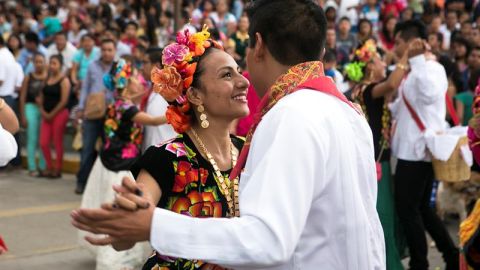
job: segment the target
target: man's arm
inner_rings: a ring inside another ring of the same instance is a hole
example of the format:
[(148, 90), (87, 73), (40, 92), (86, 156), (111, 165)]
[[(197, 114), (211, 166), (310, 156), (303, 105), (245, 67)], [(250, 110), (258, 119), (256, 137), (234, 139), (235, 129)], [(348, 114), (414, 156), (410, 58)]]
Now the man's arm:
[[(286, 110), (276, 114), (274, 119), (267, 117), (257, 131), (252, 146), (245, 173), (242, 175), (240, 201), (241, 218), (221, 219), (212, 218), (206, 219), (191, 218), (162, 209), (141, 210), (136, 212), (125, 212), (125, 218), (116, 221), (99, 211), (84, 209), (73, 213), (74, 223), (78, 228), (98, 233), (108, 233), (114, 238), (124, 239), (129, 238), (128, 234), (137, 236), (136, 240), (145, 240), (138, 235), (149, 236), (152, 245), (160, 254), (190, 259), (198, 259), (226, 266), (259, 267), (269, 265), (278, 265), (290, 259), (298, 242), (306, 222), (315, 193), (319, 188), (318, 175), (325, 162), (319, 159), (324, 150), (320, 143), (314, 143), (323, 135), (315, 133), (311, 128), (312, 124), (300, 121), (303, 117), (297, 113)], [(126, 226), (130, 221), (137, 223), (139, 219), (151, 220), (151, 224), (146, 224), (139, 229), (130, 227), (126, 231)], [(107, 221), (93, 222), (91, 214), (101, 214)], [(113, 216), (124, 210), (112, 211)], [(150, 233), (145, 233), (145, 228), (150, 229)]]
[(438, 69), (432, 69), (432, 66), (428, 64), (424, 54), (422, 54), (411, 58), (410, 57), (409, 62), (411, 67), (411, 71), (409, 76), (413, 76), (415, 88), (415, 92), (412, 92), (421, 103), (426, 105), (431, 104), (435, 102), (441, 98), (445, 98), (444, 95), (448, 87), (448, 83), (445, 72)]

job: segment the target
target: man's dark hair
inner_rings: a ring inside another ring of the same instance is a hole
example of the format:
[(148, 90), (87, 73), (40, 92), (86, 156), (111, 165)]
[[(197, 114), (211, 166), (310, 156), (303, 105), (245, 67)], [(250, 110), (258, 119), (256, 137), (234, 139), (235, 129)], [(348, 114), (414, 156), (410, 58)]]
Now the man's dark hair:
[(152, 64), (162, 64), (162, 54), (163, 50), (160, 48), (156, 47), (152, 47), (147, 49), (146, 54), (147, 54), (149, 59)]
[(395, 35), (399, 34), (401, 38), (405, 41), (407, 41), (411, 40), (415, 38), (427, 39), (426, 30), (425, 25), (419, 20), (410, 20), (404, 22), (398, 23), (395, 27), (394, 35)]
[(344, 16), (340, 18), (339, 23), (340, 23), (344, 21), (348, 21), (347, 22), (351, 23), (350, 19), (348, 17)]
[(55, 36), (63, 36), (67, 39), (68, 39), (67, 32), (65, 31), (60, 31), (56, 33), (55, 32)]
[(37, 34), (33, 32), (29, 32), (25, 34), (25, 38), (26, 42), (32, 42), (36, 44), (38, 46), (40, 42), (40, 40)]
[(101, 42), (101, 46), (103, 46), (105, 44), (109, 43), (113, 44), (114, 47), (116, 47), (116, 44), (114, 40), (110, 39), (103, 39)]
[(58, 12), (58, 9), (56, 5), (49, 5), (48, 7), (48, 11), (50, 15), (56, 16)]
[(256, 39), (255, 34), (259, 33), (269, 51), (275, 59), (277, 61), (284, 65), (293, 65), (308, 61), (315, 61), (319, 60), (325, 46), (327, 23), (323, 9), (311, 0), (258, 0), (253, 2), (246, 10), (250, 21), (249, 36), (250, 34), (250, 47), (253, 48), (256, 44)]
[(335, 62), (337, 61), (336, 56), (336, 51), (333, 49), (327, 49), (323, 58), (323, 62), (326, 63), (330, 63)]
[(82, 41), (88, 38), (94, 40), (95, 40), (95, 39), (94, 35), (90, 33), (85, 33), (87, 34), (82, 35), (81, 40)]
[(124, 31), (125, 31), (127, 27), (131, 25), (135, 27), (136, 30), (137, 28), (138, 30), (139, 26), (136, 22), (132, 21), (128, 21), (125, 26)]

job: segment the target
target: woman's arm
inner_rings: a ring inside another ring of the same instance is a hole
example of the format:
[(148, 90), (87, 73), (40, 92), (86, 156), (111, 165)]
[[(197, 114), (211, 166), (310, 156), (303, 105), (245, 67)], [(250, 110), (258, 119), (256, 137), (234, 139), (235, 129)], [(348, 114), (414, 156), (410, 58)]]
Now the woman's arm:
[(67, 78), (63, 78), (61, 84), (61, 97), (59, 102), (49, 114), (51, 118), (52, 117), (54, 116), (58, 113), (64, 108), (65, 108), (68, 102), (70, 90), (70, 83), (68, 79)]
[(0, 98), (0, 125), (6, 130), (12, 134), (15, 134), (19, 129), (19, 125), (18, 120), (14, 112), (5, 101), (4, 99)]
[(456, 113), (458, 117), (460, 125), (462, 122), (463, 124), (464, 116), (464, 110), (465, 106), (464, 105), (461, 101), (457, 100), (455, 100)]
[[(153, 177), (145, 170), (141, 170), (137, 178), (136, 182), (144, 186), (143, 191), (148, 194), (142, 195), (146, 197), (150, 203), (156, 206), (160, 200), (162, 193), (160, 187)], [(112, 244), (113, 248), (118, 251), (126, 250), (132, 248), (135, 244), (135, 242), (117, 242)], [(117, 196), (115, 204), (122, 207), (121, 201), (118, 201), (118, 197), (122, 195)]]
[(71, 73), (71, 80), (74, 85), (77, 85), (79, 82), (77, 78), (78, 78), (77, 75), (78, 77), (78, 72), (79, 64), (75, 62), (72, 62)]
[(138, 112), (133, 118), (132, 120), (137, 123), (144, 125), (150, 125), (154, 126), (166, 124), (167, 122), (167, 120), (165, 116), (160, 116), (154, 117), (144, 112)]
[(395, 69), (389, 76), (386, 80), (376, 85), (372, 90), (372, 97), (375, 98), (383, 97), (397, 90), (406, 73), (408, 61), (408, 55), (406, 52), (397, 64)]
[(29, 83), (30, 75), (28, 75), (24, 78), (20, 91), (20, 97), (19, 101), (20, 117), (21, 125), (24, 127), (28, 126), (27, 125), (27, 123), (25, 115), (25, 107), (27, 92), (27, 88)]

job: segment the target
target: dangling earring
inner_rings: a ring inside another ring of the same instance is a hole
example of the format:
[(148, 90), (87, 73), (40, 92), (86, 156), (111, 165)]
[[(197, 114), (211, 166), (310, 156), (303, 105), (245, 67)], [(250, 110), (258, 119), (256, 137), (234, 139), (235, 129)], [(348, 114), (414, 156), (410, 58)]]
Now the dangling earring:
[(207, 115), (204, 113), (204, 109), (203, 105), (199, 105), (197, 108), (197, 110), (200, 114), (200, 117), (199, 117), (201, 121), (201, 127), (205, 129), (209, 127), (209, 123), (207, 119)]

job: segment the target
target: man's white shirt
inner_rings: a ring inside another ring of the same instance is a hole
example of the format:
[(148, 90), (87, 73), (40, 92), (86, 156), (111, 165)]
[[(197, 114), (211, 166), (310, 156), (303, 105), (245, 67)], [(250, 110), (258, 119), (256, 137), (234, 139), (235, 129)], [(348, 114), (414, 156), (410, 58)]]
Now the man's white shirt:
[[(65, 50), (62, 50), (61, 54), (63, 58), (63, 71), (66, 71), (72, 67), (73, 59), (73, 57), (77, 51), (77, 49), (72, 43), (68, 42), (67, 43), (64, 49)], [(48, 60), (53, 55), (60, 54), (57, 47), (55, 43), (53, 43), (48, 47), (47, 56)]]
[(403, 93), (406, 98), (417, 114), (426, 128), (434, 132), (443, 131), (446, 127), (445, 114), (446, 116), (446, 104), (445, 99), (448, 86), (448, 82), (445, 70), (442, 65), (435, 61), (426, 59), (424, 55), (420, 55), (409, 59), (411, 71), (401, 85), (399, 89), (399, 96), (390, 106), (393, 117), (397, 123), (393, 137), (391, 146), (393, 155), (400, 159), (410, 161), (430, 161), (431, 159), (426, 148), (426, 142), (423, 135), (404, 102), (402, 96)]
[(17, 155), (18, 146), (13, 135), (2, 127), (1, 123), (0, 125), (0, 166), (4, 166)]
[(18, 65), (14, 57), (9, 50), (5, 47), (0, 49), (0, 57), (1, 61), (0, 68), (0, 81), (3, 82), (0, 86), (0, 96), (11, 96), (16, 97), (15, 87), (17, 87), (19, 78), (23, 79), (23, 73), (22, 69), (18, 70)]
[(240, 181), (240, 218), (204, 219), (191, 218), (162, 209), (155, 209), (151, 230), (151, 244), (160, 254), (191, 259), (198, 259), (236, 269), (343, 269), (353, 269), (366, 270), (385, 269), (385, 252), (383, 231), (376, 210), (377, 185), (372, 134), (366, 120), (346, 104), (332, 96), (310, 90), (301, 90), (282, 99), (264, 116), (254, 135), (247, 163)]

